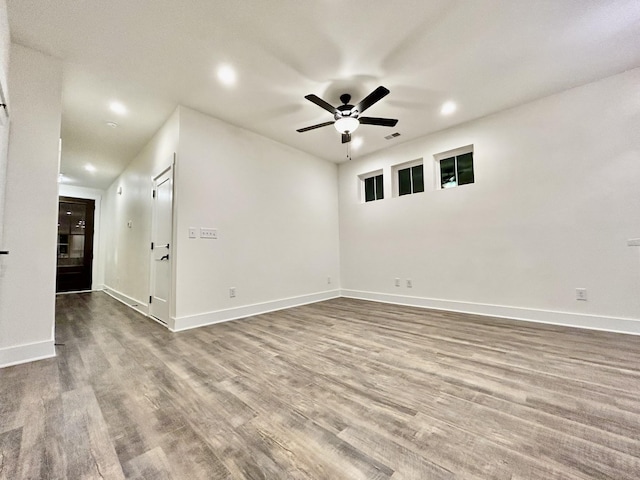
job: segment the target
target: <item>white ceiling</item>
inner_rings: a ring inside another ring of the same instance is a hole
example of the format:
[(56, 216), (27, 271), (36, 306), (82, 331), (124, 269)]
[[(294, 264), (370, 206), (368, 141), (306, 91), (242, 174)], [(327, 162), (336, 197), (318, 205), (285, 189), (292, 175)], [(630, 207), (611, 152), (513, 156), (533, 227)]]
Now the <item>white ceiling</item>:
[[(70, 183), (99, 188), (107, 187), (157, 130), (179, 103), (330, 161), (344, 162), (346, 149), (332, 126), (298, 134), (295, 129), (331, 120), (330, 114), (303, 98), (311, 92), (338, 106), (341, 93), (351, 93), (355, 103), (380, 84), (392, 92), (366, 112), (368, 116), (399, 118), (395, 128), (364, 125), (353, 136), (362, 136), (364, 144), (352, 154), (354, 158), (377, 150), (572, 87), (640, 66), (640, 0), (313, 0), (108, 0), (7, 0), (12, 40), (64, 60), (62, 140), (62, 170)], [(224, 62), (236, 68), (238, 80), (234, 87), (225, 87), (217, 81), (216, 68)], [(451, 116), (440, 115), (440, 106), (448, 99), (457, 102), (458, 110)], [(128, 113), (120, 117), (108, 109), (112, 99), (127, 105)], [(384, 136), (397, 131), (402, 135), (395, 140), (384, 140)], [(85, 164), (96, 166), (97, 172), (86, 172)], [(106, 121), (118, 122), (119, 128), (106, 127)]]

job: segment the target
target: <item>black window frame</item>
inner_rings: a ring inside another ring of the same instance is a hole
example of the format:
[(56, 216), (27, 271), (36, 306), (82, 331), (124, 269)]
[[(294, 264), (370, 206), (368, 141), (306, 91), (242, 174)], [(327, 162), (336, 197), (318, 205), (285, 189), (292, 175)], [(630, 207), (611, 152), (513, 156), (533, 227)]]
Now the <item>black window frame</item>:
[[(418, 163), (420, 164), (410, 165), (402, 168), (396, 167), (396, 176), (398, 183), (398, 196), (403, 196), (417, 193), (421, 193), (425, 191), (424, 184), (424, 163)], [(405, 186), (403, 184), (403, 177), (409, 177), (404, 179)]]
[[(435, 156), (438, 166), (439, 189), (446, 189), (475, 183), (474, 151), (473, 146), (469, 146), (443, 153)], [(445, 186), (448, 182), (443, 181), (443, 169), (444, 163), (450, 164), (453, 160), (453, 165), (447, 165), (446, 171), (451, 171), (450, 175), (455, 173), (455, 185)], [(461, 159), (470, 166), (470, 171), (461, 171), (460, 160)]]
[(363, 186), (363, 197), (364, 203), (380, 200), (384, 199), (384, 178), (383, 173), (377, 173), (379, 174), (374, 174), (363, 177), (361, 177)]

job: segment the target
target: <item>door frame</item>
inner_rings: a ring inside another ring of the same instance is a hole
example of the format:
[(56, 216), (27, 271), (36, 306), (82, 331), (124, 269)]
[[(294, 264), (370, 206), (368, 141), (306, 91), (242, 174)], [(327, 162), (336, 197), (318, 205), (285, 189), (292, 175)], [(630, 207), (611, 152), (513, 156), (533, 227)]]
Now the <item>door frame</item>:
[(170, 171), (171, 191), (171, 242), (169, 250), (170, 275), (169, 282), (168, 309), (168, 316), (166, 324), (156, 317), (151, 314), (151, 301), (148, 305), (147, 312), (147, 316), (153, 320), (170, 329), (174, 328), (175, 306), (175, 240), (176, 236), (175, 227), (175, 163), (176, 155), (174, 152), (168, 166), (152, 177), (151, 181), (152, 195), (151, 222), (150, 238), (148, 243), (149, 247), (149, 300), (153, 297), (155, 278), (155, 267), (153, 249), (150, 247), (155, 235), (157, 224), (156, 214), (155, 191), (156, 181)]
[(70, 197), (93, 200), (95, 201), (94, 220), (93, 252), (92, 273), (92, 291), (100, 291), (104, 290), (104, 281), (105, 261), (104, 256), (105, 250), (101, 233), (102, 227), (102, 215), (101, 210), (102, 196), (102, 192), (98, 190), (84, 187), (78, 187), (70, 185), (59, 184), (59, 202), (60, 197)]
[(74, 197), (63, 195), (58, 195), (58, 209), (61, 203), (79, 204), (86, 205), (91, 205), (91, 209), (87, 209), (87, 213), (91, 218), (91, 229), (86, 231), (84, 235), (85, 239), (84, 244), (83, 253), (85, 261), (90, 259), (85, 267), (87, 270), (87, 280), (89, 284), (89, 289), (70, 290), (58, 291), (58, 285), (60, 273), (60, 267), (56, 260), (56, 294), (61, 294), (92, 291), (95, 289), (94, 283), (95, 261), (95, 244), (96, 238), (95, 234), (96, 214), (96, 202), (94, 199), (78, 197)]

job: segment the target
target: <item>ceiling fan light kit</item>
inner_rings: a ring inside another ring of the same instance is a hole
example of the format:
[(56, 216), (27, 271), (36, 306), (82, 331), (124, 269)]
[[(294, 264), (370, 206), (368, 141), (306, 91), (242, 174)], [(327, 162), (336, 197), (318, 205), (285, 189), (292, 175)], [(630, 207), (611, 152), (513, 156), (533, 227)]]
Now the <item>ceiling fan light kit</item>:
[(357, 129), (360, 124), (357, 118), (351, 117), (342, 117), (335, 120), (334, 126), (339, 133), (353, 133)]
[(349, 143), (351, 140), (351, 134), (362, 124), (392, 127), (396, 125), (399, 120), (395, 119), (372, 117), (361, 117), (360, 114), (391, 92), (383, 86), (379, 86), (359, 103), (355, 106), (350, 104), (351, 96), (347, 94), (340, 95), (340, 99), (343, 104), (337, 107), (335, 107), (319, 97), (313, 94), (305, 96), (306, 99), (319, 106), (334, 115), (334, 121), (329, 121), (296, 130), (301, 133), (333, 124), (335, 128), (342, 136), (342, 143)]

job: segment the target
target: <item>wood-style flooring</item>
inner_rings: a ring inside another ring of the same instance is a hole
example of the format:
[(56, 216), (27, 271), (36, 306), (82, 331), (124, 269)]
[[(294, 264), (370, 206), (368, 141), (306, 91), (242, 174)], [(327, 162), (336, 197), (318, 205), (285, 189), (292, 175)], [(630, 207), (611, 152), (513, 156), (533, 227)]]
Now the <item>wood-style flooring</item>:
[(346, 299), (338, 299), (174, 334), (103, 293), (61, 295), (57, 300), (57, 358), (0, 370), (0, 479), (326, 479), (409, 480), (640, 479), (640, 337), (541, 325)]

